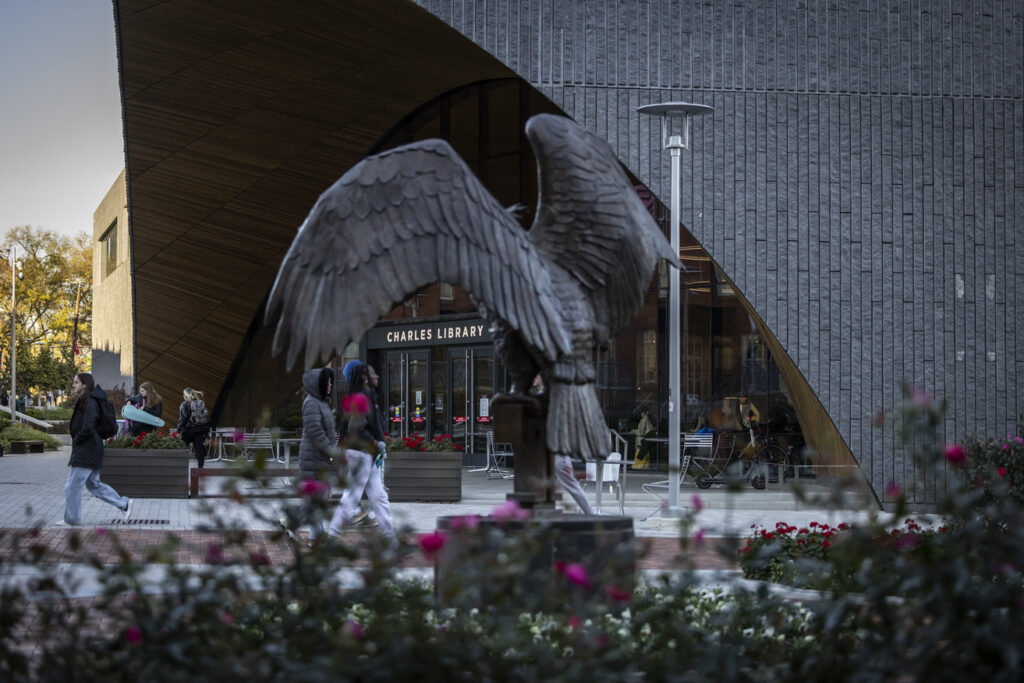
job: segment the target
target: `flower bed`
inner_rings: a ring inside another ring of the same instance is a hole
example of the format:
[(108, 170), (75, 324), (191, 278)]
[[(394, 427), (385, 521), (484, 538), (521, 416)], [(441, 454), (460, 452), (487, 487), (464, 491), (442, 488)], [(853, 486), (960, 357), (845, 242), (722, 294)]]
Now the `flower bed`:
[(189, 451), (186, 444), (178, 437), (176, 432), (154, 431), (137, 436), (123, 435), (109, 439), (105, 443), (102, 480), (122, 495), (141, 498), (184, 498), (188, 496)]
[(385, 484), (389, 490), (389, 499), (398, 502), (455, 502), (461, 500), (462, 472), (462, 447), (452, 443), (450, 435), (444, 434), (427, 441), (421, 434), (408, 437), (386, 437), (386, 444), (388, 456), (384, 470)]

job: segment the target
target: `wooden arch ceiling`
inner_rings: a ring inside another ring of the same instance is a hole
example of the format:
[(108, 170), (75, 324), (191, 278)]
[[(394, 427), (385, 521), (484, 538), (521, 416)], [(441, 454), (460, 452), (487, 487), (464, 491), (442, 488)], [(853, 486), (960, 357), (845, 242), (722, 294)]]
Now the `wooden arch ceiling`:
[(515, 77), (512, 71), (442, 22), (407, 0), (305, 0), (297, 3), (268, 0), (114, 0), (124, 116), (135, 313), (135, 365), (137, 381), (151, 380), (170, 398), (186, 386), (202, 387), (213, 402), (250, 324), (299, 225), (319, 194), (365, 154), (370, 145), (414, 107), (456, 87), (485, 79)]

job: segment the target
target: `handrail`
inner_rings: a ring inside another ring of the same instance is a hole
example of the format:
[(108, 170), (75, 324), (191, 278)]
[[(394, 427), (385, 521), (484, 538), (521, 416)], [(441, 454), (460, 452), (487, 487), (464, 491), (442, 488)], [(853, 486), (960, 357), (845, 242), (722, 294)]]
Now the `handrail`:
[[(626, 451), (628, 447), (628, 443), (626, 439), (614, 429), (609, 429), (613, 446), (611, 451), (620, 453), (625, 460), (627, 455)], [(621, 444), (621, 449), (617, 447)]]
[[(15, 410), (16, 416), (23, 421), (26, 421), (46, 429), (52, 429), (53, 425), (23, 413), (19, 411)], [(11, 407), (0, 405), (0, 411), (11, 413)]]

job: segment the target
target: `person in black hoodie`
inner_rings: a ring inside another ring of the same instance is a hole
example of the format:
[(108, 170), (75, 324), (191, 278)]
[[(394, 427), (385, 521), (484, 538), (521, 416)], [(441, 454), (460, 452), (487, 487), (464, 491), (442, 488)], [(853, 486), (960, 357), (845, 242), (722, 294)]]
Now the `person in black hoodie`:
[(73, 380), (72, 389), (74, 408), (69, 430), (72, 438), (72, 451), (69, 463), (70, 471), (65, 486), (65, 508), (64, 519), (57, 522), (58, 526), (80, 525), (81, 521), (82, 489), (83, 485), (94, 496), (116, 507), (123, 512), (125, 521), (129, 520), (134, 501), (117, 493), (112, 487), (99, 481), (103, 459), (104, 447), (97, 425), (100, 418), (101, 402), (106, 400), (106, 394), (100, 387), (95, 385), (92, 375), (88, 373), (79, 373)]

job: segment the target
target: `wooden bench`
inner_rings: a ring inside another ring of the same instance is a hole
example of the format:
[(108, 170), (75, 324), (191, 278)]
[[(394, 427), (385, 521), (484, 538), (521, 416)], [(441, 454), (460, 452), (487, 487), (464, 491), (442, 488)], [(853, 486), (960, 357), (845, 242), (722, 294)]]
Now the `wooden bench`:
[(40, 441), (13, 441), (11, 444), (10, 453), (15, 454), (38, 453), (42, 453), (44, 450), (44, 444)]
[[(199, 496), (199, 486), (201, 479), (213, 477), (237, 477), (239, 473), (233, 468), (217, 467), (219, 468), (195, 468), (190, 470), (189, 481), (189, 495), (194, 498)], [(299, 469), (270, 468), (262, 470), (260, 474), (261, 479), (299, 476)], [(206, 497), (226, 497), (219, 494), (215, 496), (206, 495)], [(295, 494), (291, 492), (290, 497)]]

